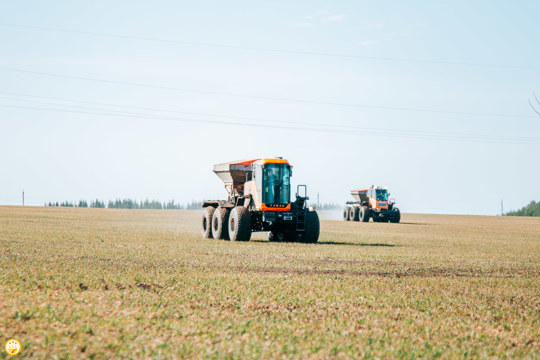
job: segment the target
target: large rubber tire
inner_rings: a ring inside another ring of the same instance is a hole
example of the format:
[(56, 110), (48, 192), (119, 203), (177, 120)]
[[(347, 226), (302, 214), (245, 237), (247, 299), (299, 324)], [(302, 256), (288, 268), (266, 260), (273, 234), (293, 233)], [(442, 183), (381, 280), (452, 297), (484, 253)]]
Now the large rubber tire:
[(211, 206), (210, 206), (203, 208), (201, 226), (201, 234), (203, 238), (211, 238), (212, 218), (215, 208)]
[(229, 236), (231, 241), (249, 241), (251, 237), (251, 215), (246, 207), (241, 206), (237, 206), (232, 209), (229, 216), (228, 229)]
[(343, 216), (343, 220), (346, 221), (350, 221), (349, 214), (350, 214), (349, 207), (347, 207), (344, 209)]
[(360, 220), (363, 222), (369, 222), (370, 216), (370, 209), (366, 206), (362, 206), (360, 209)]
[(228, 220), (230, 211), (227, 209), (220, 206), (214, 212), (212, 218), (212, 235), (214, 239), (220, 239), (229, 240), (228, 229)]
[(401, 218), (400, 214), (400, 210), (398, 208), (394, 208), (394, 209), (391, 214), (390, 221), (392, 223), (399, 223)]
[(305, 219), (305, 229), (303, 233), (303, 236), (299, 237), (299, 240), (304, 243), (317, 243), (320, 233), (320, 224), (318, 215), (316, 211), (307, 211)]
[(355, 206), (352, 206), (350, 209), (349, 217), (351, 221), (359, 221), (359, 207)]

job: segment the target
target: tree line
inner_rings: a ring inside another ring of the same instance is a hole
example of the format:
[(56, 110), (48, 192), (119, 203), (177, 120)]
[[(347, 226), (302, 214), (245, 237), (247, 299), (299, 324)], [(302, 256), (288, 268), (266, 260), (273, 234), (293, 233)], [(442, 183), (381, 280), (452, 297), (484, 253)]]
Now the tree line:
[(340, 204), (332, 202), (322, 202), (324, 203), (314, 204), (318, 211), (319, 210), (328, 210), (341, 209), (343, 208), (343, 204)]
[(505, 213), (505, 216), (540, 216), (540, 202), (532, 201), (529, 204), (518, 210), (512, 211)]
[(50, 202), (43, 204), (48, 207), (70, 207), (93, 208), (105, 208), (128, 209), (200, 209), (202, 206), (202, 202), (193, 200), (192, 202), (184, 204), (177, 203), (173, 200), (166, 202), (162, 202), (155, 200), (149, 200), (139, 201), (132, 199), (122, 199), (110, 200), (106, 203), (101, 200), (97, 199), (89, 202), (85, 200), (80, 200), (77, 202), (66, 201), (60, 202)]
[[(81, 200), (73, 202), (72, 201), (52, 202), (45, 203), (44, 206), (51, 207), (69, 207), (92, 208), (105, 208), (128, 209), (185, 209), (189, 210), (194, 209), (201, 209), (202, 205), (202, 201), (193, 201), (183, 204), (178, 203), (173, 200), (166, 202), (162, 202), (155, 200), (149, 200), (139, 201), (132, 199), (122, 199), (110, 200), (106, 202), (102, 200), (96, 199), (91, 201)], [(341, 209), (343, 205), (332, 202), (324, 202), (326, 203), (312, 204), (319, 210), (324, 210)]]

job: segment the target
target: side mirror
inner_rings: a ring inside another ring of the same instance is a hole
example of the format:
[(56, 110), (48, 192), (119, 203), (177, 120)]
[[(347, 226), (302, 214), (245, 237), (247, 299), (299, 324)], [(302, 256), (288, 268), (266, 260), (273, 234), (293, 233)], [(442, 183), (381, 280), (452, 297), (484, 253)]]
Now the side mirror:
[[(296, 197), (298, 197), (307, 198), (307, 186), (305, 185), (299, 185), (297, 186), (297, 190)], [(301, 190), (301, 189), (303, 189), (303, 196)]]

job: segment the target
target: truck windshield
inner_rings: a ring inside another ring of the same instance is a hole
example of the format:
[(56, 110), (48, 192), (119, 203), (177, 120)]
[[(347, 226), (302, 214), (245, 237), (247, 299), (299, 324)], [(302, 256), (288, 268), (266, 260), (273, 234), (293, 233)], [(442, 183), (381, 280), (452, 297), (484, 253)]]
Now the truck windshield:
[(265, 164), (263, 171), (263, 191), (262, 202), (269, 204), (288, 204), (290, 201), (290, 167), (286, 164)]
[(376, 190), (376, 200), (379, 201), (386, 201), (388, 200), (387, 191), (385, 190)]

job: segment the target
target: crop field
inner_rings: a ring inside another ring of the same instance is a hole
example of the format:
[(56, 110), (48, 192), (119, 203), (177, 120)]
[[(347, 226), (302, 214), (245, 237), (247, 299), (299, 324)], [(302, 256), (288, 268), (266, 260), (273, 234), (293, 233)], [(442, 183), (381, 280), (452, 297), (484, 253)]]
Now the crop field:
[(270, 243), (263, 232), (255, 235), (250, 243), (200, 239), (199, 211), (18, 207), (0, 207), (0, 359), (11, 357), (2, 348), (11, 337), (21, 341), (22, 352), (14, 357), (43, 359), (196, 358), (291, 358), (295, 359), (388, 358), (540, 358), (540, 218), (460, 216), (404, 214), (400, 224), (360, 223), (326, 220), (321, 222), (321, 236), (318, 244)]

